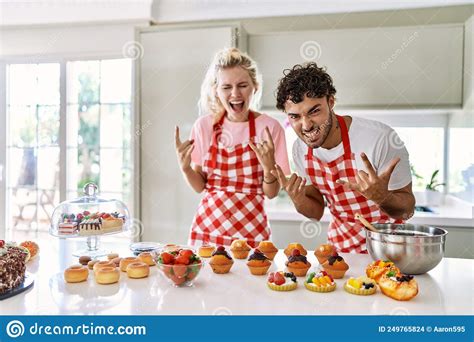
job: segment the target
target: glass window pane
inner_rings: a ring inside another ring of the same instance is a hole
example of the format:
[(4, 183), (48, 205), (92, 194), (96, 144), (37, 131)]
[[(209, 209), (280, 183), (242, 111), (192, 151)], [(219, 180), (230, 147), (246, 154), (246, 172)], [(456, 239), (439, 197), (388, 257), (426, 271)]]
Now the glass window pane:
[(32, 147), (25, 148), (9, 148), (9, 170), (10, 186), (15, 187), (36, 187), (36, 181), (37, 159), (36, 149)]
[(37, 75), (37, 64), (12, 64), (8, 66), (8, 104), (13, 105), (21, 105), (36, 104), (37, 100), (37, 83), (36, 79)]
[(129, 103), (131, 100), (131, 59), (117, 59), (115, 60), (103, 60), (101, 63), (101, 80), (100, 99), (101, 103)]
[(10, 204), (13, 228), (18, 229), (22, 229), (27, 230), (32, 228), (36, 228), (37, 206), (37, 193), (34, 189), (28, 188), (15, 188), (11, 190)]
[(78, 176), (77, 189), (82, 192), (83, 187), (86, 183), (91, 182), (100, 185), (99, 180), (100, 169), (99, 158), (99, 147), (89, 147), (85, 145), (81, 145), (78, 149), (78, 167), (76, 171)]
[(99, 134), (99, 105), (85, 106), (85, 104), (82, 108), (78, 108), (79, 120), (78, 141), (79, 146), (83, 145), (92, 146), (99, 146), (100, 139)]
[(67, 102), (81, 105), (89, 103), (99, 103), (100, 69), (100, 61), (76, 61), (67, 63)]
[(59, 127), (60, 121), (59, 106), (38, 106), (38, 146), (44, 146), (55, 145), (59, 144)]
[(36, 106), (9, 106), (7, 114), (9, 119), (9, 132), (10, 140), (9, 145), (21, 147), (36, 146), (36, 129), (37, 123), (36, 110)]
[(46, 147), (44, 148), (39, 148), (37, 153), (38, 155), (38, 189), (54, 189), (59, 188), (59, 160), (60, 152), (59, 147)]
[(123, 105), (101, 105), (100, 121), (100, 143), (101, 147), (122, 148), (123, 144), (123, 130), (124, 120)]
[(122, 170), (123, 166), (122, 151), (121, 149), (101, 149), (100, 158), (101, 171), (100, 174), (100, 187), (102, 192), (112, 191), (121, 192), (122, 190)]
[(37, 67), (37, 84), (38, 104), (59, 105), (60, 99), (59, 90), (60, 74), (60, 66), (57, 62), (53, 64), (39, 64)]
[(450, 128), (449, 161), (449, 192), (464, 200), (474, 203), (474, 128)]

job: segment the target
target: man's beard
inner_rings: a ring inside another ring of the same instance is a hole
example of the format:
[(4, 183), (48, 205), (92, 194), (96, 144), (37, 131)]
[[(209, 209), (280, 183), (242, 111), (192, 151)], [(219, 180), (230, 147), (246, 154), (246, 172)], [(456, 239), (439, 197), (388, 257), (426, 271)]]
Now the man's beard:
[(331, 111), (327, 120), (317, 128), (321, 131), (322, 131), (322, 137), (320, 140), (321, 142), (314, 146), (311, 146), (313, 149), (321, 147), (325, 142), (327, 139), (332, 128), (333, 120), (333, 112)]

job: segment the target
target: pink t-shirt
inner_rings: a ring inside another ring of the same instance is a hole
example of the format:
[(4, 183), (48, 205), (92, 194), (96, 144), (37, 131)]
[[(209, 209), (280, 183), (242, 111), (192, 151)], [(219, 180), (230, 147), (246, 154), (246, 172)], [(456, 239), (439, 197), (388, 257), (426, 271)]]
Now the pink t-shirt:
[[(277, 120), (265, 114), (261, 114), (255, 119), (256, 137), (256, 142), (267, 140), (264, 127), (268, 127), (274, 143), (275, 149), (275, 159), (277, 163), (286, 175), (290, 173), (284, 130)], [(192, 129), (190, 138), (195, 140), (195, 146), (191, 156), (192, 162), (196, 165), (203, 165), (205, 156), (209, 150), (213, 131), (213, 115), (207, 115), (199, 118), (194, 124)], [(238, 144), (249, 142), (249, 122), (234, 122), (224, 119), (221, 137), (221, 142), (228, 146), (234, 146)]]

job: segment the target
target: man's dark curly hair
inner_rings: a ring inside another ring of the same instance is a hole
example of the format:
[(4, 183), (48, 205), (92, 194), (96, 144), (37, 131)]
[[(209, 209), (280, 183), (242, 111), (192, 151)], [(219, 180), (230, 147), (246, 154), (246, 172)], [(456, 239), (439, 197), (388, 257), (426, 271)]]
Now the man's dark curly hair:
[(302, 102), (305, 95), (311, 98), (319, 98), (325, 96), (334, 96), (336, 92), (331, 76), (326, 72), (325, 68), (319, 66), (313, 62), (301, 65), (297, 64), (291, 69), (286, 69), (283, 71), (284, 77), (279, 80), (277, 91), (277, 108), (283, 111), (285, 110), (285, 103), (288, 99), (295, 103)]

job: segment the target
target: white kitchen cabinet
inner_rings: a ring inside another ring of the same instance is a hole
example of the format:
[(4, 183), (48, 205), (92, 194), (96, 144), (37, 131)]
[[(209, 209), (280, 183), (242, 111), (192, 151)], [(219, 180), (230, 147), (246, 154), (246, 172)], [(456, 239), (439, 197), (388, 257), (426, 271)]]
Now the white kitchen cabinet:
[(316, 61), (319, 65), (326, 66), (329, 73), (333, 77), (336, 90), (338, 107), (363, 108), (459, 107), (462, 105), (463, 31), (463, 24), (452, 25), (442, 25), (402, 27), (374, 27), (370, 28), (269, 33), (260, 35), (249, 35), (248, 47), (250, 55), (256, 59), (263, 75), (264, 85), (263, 107), (275, 107), (275, 92), (278, 80), (283, 76), (282, 70), (310, 60)]
[(136, 139), (140, 139), (140, 167), (137, 179), (140, 189), (141, 220), (143, 225), (143, 241), (163, 241), (184, 243), (188, 233), (200, 196), (193, 192), (182, 177), (176, 157), (174, 143), (174, 125), (180, 125), (182, 139), (188, 139), (193, 122), (198, 118), (197, 104), (199, 97), (201, 84), (208, 65), (217, 50), (235, 45), (235, 26), (208, 28), (148, 28), (138, 33), (143, 55), (141, 59), (137, 60), (138, 84), (140, 91), (139, 112), (140, 122), (136, 128)]

